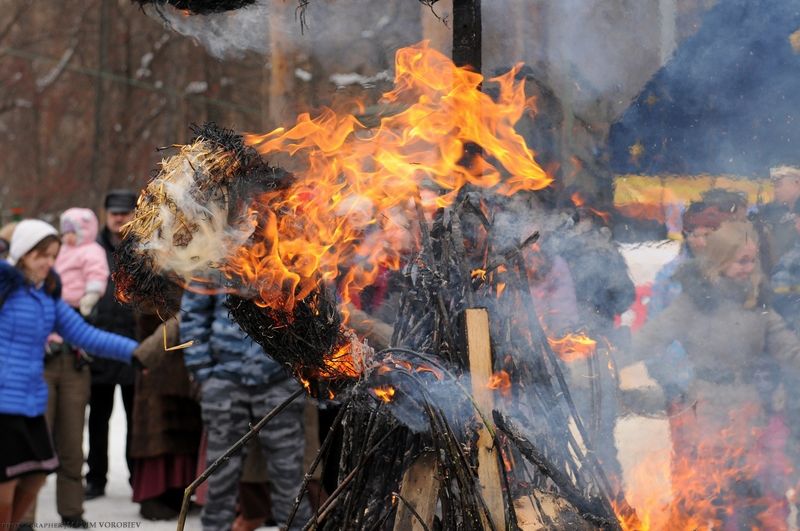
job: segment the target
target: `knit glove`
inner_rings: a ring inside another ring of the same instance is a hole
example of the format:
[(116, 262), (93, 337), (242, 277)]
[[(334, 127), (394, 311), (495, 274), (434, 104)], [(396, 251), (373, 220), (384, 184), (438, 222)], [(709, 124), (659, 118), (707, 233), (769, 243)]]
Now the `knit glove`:
[(101, 295), (97, 292), (88, 292), (79, 300), (79, 310), (82, 316), (88, 317), (99, 300)]

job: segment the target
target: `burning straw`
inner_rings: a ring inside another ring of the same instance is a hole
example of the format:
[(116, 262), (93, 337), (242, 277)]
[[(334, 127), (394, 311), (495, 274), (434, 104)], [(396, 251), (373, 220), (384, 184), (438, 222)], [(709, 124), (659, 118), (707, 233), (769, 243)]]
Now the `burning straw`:
[[(425, 456), (432, 456), (438, 484), (432, 496), (438, 529), (496, 529), (516, 526), (515, 501), (547, 491), (563, 497), (594, 526), (618, 528), (610, 500), (616, 497), (594, 455), (555, 355), (536, 317), (522, 252), (539, 238), (535, 233), (509, 235), (493, 222), (500, 213), (526, 204), (526, 194), (550, 183), (513, 125), (531, 107), (514, 70), (491, 81), (501, 86), (494, 100), (480, 91), (482, 76), (454, 66), (451, 60), (422, 45), (398, 51), (396, 89), (384, 96), (387, 103), (404, 105), (405, 111), (383, 118), (377, 130), (367, 130), (353, 115), (339, 116), (329, 109), (314, 118), (301, 114), (295, 126), (245, 138), (209, 125), (196, 130), (196, 138), (161, 163), (161, 170), (141, 195), (134, 220), (127, 228), (116, 279), (128, 301), (158, 304), (169, 281), (194, 290), (228, 293), (230, 312), (243, 329), (294, 374), (314, 397), (339, 399), (343, 408), (343, 450), (340, 456), (340, 482), (307, 529), (382, 529), (410, 502), (401, 492), (405, 476)], [(375, 353), (349, 329), (343, 307), (388, 268), (401, 272), (400, 303), (390, 349)], [(464, 311), (477, 306), (489, 309), (494, 370), (508, 384), (494, 406), (510, 419), (495, 429), (491, 410), (483, 410), (473, 395), (461, 321)], [(493, 443), (493, 463), (501, 473), (502, 515), (490, 509), (476, 471), (486, 433)], [(257, 154), (285, 158), (294, 175), (266, 165)], [(480, 146), (483, 150), (464, 158), (467, 145)], [(336, 299), (329, 290), (335, 281), (339, 290)]]

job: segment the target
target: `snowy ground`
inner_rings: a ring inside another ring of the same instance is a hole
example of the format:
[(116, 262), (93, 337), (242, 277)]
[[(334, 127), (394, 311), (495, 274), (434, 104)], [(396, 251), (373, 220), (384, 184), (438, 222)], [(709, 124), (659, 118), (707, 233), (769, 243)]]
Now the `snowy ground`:
[[(120, 394), (118, 390), (115, 397), (115, 405), (110, 423), (109, 458), (109, 478), (105, 496), (84, 503), (84, 518), (97, 528), (110, 527), (107, 523), (128, 524), (128, 528), (135, 528), (151, 531), (172, 531), (176, 529), (177, 520), (156, 522), (143, 519), (139, 514), (139, 505), (131, 501), (131, 489), (127, 481), (128, 473), (124, 455), (125, 441), (125, 416)], [(60, 523), (60, 518), (56, 511), (55, 488), (55, 474), (51, 474), (39, 496), (36, 521), (45, 524), (38, 529), (46, 529), (47, 524)], [(194, 509), (190, 514), (185, 527), (187, 531), (200, 530), (199, 510)], [(88, 433), (84, 433), (84, 453), (88, 452)], [(277, 531), (277, 527), (265, 527), (260, 530)]]

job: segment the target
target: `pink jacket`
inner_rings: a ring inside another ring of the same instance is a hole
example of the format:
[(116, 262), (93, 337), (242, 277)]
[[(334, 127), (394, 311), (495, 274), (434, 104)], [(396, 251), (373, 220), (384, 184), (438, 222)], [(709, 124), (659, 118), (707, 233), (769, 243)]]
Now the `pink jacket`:
[(83, 295), (90, 292), (96, 292), (102, 296), (105, 292), (109, 276), (109, 268), (105, 251), (102, 246), (95, 241), (98, 234), (98, 220), (93, 211), (83, 208), (72, 208), (65, 211), (61, 216), (61, 233), (74, 232), (77, 237), (77, 245), (71, 245), (63, 244), (55, 263), (55, 270), (60, 275), (62, 283), (62, 299), (72, 307), (78, 307), (79, 302)]

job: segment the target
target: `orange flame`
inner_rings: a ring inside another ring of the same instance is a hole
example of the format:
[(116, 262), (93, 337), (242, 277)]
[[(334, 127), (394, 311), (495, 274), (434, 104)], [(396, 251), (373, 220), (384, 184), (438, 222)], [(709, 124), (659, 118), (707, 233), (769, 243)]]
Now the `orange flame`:
[[(728, 427), (719, 431), (692, 424), (693, 414), (690, 410), (681, 415), (677, 424), (673, 425), (673, 438), (680, 431), (692, 433), (688, 440), (673, 442), (673, 451), (652, 452), (638, 463), (627, 489), (627, 499), (635, 509), (635, 516), (626, 515), (617, 507), (617, 511), (623, 530), (628, 531), (639, 531), (667, 529), (681, 531), (704, 529), (787, 529), (788, 509), (784, 495), (786, 486), (775, 488), (766, 485), (770, 483), (780, 484), (779, 477), (791, 478), (792, 467), (788, 458), (777, 464), (754, 443), (765, 431), (754, 422), (753, 408), (737, 411)], [(765, 483), (757, 479), (769, 478)]]
[(597, 209), (590, 207), (586, 206), (586, 200), (582, 197), (580, 193), (576, 191), (571, 195), (571, 199), (576, 208), (580, 209), (584, 208), (602, 220), (605, 224), (609, 224), (611, 220), (611, 215), (609, 212), (601, 211)]
[(568, 334), (561, 338), (548, 338), (548, 342), (556, 355), (563, 361), (569, 363), (578, 360), (587, 358), (595, 354), (597, 342), (583, 333)]
[(486, 386), (490, 389), (499, 390), (504, 397), (510, 396), (511, 388), (511, 383), (509, 374), (503, 369), (492, 374)]
[[(480, 74), (455, 66), (449, 58), (423, 44), (397, 50), (395, 89), (383, 95), (383, 102), (405, 110), (382, 118), (379, 127), (369, 130), (352, 115), (339, 115), (327, 108), (316, 117), (301, 113), (294, 126), (259, 135), (247, 135), (246, 142), (273, 160), (277, 157), (298, 179), (288, 190), (269, 192), (260, 197), (258, 208), (266, 221), (256, 236), (256, 244), (238, 249), (226, 270), (254, 286), (265, 306), (290, 309), (320, 283), (336, 279), (346, 270), (339, 284), (344, 303), (350, 300), (352, 294), (371, 284), (383, 268), (398, 268), (401, 256), (412, 247), (409, 228), (416, 219), (416, 201), (427, 215), (453, 201), (459, 189), (467, 184), (488, 188), (501, 195), (542, 189), (552, 181), (534, 160), (534, 154), (514, 129), (514, 124), (528, 111), (523, 82), (514, 79), (520, 65), (493, 80), (500, 87), (495, 100), (478, 89), (483, 80)], [(465, 158), (466, 144), (480, 145), (484, 153)]]
[(380, 387), (373, 388), (373, 391), (377, 397), (385, 403), (391, 402), (396, 392), (394, 388), (388, 385), (378, 386)]

